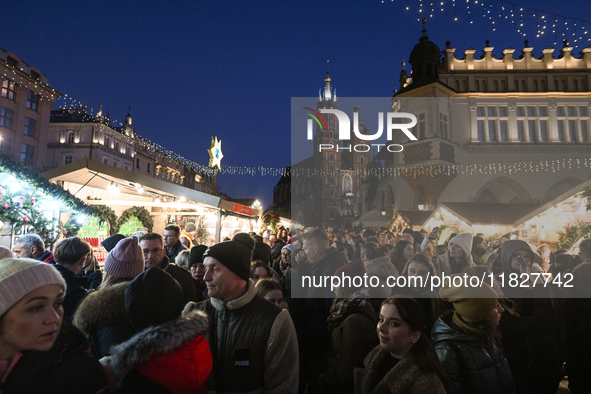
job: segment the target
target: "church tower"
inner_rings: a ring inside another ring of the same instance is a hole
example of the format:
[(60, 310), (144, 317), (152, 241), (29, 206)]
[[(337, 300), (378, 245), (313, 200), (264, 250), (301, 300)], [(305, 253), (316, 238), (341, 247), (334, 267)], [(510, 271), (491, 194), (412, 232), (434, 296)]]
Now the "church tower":
[[(322, 226), (327, 227), (331, 226), (336, 227), (338, 224), (340, 206), (339, 206), (341, 186), (338, 175), (341, 169), (341, 153), (335, 149), (319, 151), (320, 144), (331, 144), (336, 147), (341, 145), (338, 136), (338, 120), (334, 114), (322, 114), (329, 129), (317, 125), (314, 143), (314, 165), (316, 169), (321, 171), (322, 175), (319, 179), (316, 190), (320, 197), (318, 200), (322, 205), (320, 210)], [(317, 104), (317, 110), (326, 109), (338, 109), (338, 102), (335, 89), (331, 86), (331, 80), (329, 72), (329, 62), (327, 59), (327, 68), (324, 89), (320, 89)]]

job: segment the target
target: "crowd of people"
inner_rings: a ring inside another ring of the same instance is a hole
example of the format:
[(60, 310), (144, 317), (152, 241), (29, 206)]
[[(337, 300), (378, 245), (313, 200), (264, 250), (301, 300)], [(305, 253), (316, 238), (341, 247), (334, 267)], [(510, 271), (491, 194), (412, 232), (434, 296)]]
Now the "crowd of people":
[[(430, 232), (405, 229), (401, 233), (323, 229), (317, 228), (289, 231), (283, 228), (265, 238), (254, 233), (239, 233), (214, 245), (198, 245), (190, 222), (184, 229), (169, 224), (160, 235), (140, 228), (133, 236), (113, 235), (101, 243), (108, 252), (103, 266), (98, 265), (90, 245), (79, 237), (64, 238), (50, 252), (35, 233), (19, 237), (12, 250), (0, 246), (0, 393), (372, 393), (555, 393), (566, 375), (572, 394), (588, 392), (590, 385), (591, 326), (591, 239), (582, 240), (577, 257), (546, 244), (535, 247), (524, 241), (504, 238), (487, 240), (483, 234), (455, 233), (443, 241), (436, 227)], [(302, 278), (357, 277), (378, 277), (372, 286), (344, 283), (334, 286), (302, 286)], [(472, 287), (448, 279), (435, 288), (422, 285), (429, 277), (491, 278)], [(552, 280), (568, 274), (572, 279), (572, 290), (566, 293), (563, 281)], [(406, 278), (405, 286), (393, 286), (385, 278)]]

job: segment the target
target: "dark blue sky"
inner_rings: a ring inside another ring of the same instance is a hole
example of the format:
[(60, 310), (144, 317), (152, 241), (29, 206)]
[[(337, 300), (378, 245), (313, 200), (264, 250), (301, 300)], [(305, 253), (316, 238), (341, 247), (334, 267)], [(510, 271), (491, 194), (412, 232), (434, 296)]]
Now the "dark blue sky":
[[(552, 34), (553, 15), (524, 9), (521, 18), (519, 8), (499, 1), (465, 2), (448, 0), (434, 2), (435, 12), (430, 17), (431, 1), (332, 0), (322, 1), (268, 0), (252, 1), (116, 1), (88, 2), (32, 0), (5, 2), (2, 7), (3, 32), (0, 36), (0, 46), (49, 76), (52, 86), (68, 96), (68, 100), (59, 100), (58, 104), (71, 103), (71, 97), (96, 112), (101, 103), (113, 118), (121, 122), (130, 104), (137, 133), (198, 163), (207, 164), (211, 135), (221, 138), (225, 165), (245, 167), (284, 167), (290, 163), (290, 97), (315, 97), (325, 82), (326, 56), (330, 55), (331, 77), (339, 97), (389, 97), (398, 83), (401, 59), (406, 60), (421, 34), (422, 24), (417, 20), (427, 16), (429, 36), (442, 50), (449, 39), (459, 58), (471, 46), (480, 54), (487, 38), (498, 58), (509, 45), (521, 51), (527, 38), (537, 58), (548, 45), (560, 49), (565, 20), (558, 18), (559, 35)], [(264, 208), (272, 202), (272, 189), (279, 177), (225, 175), (217, 177), (222, 191), (236, 198), (261, 198)], [(557, 2), (548, 0), (521, 0), (520, 4), (571, 17), (591, 20), (591, 6), (587, 0)], [(581, 24), (567, 18), (568, 32), (582, 33)], [(536, 30), (543, 28), (544, 20), (548, 21), (545, 35), (536, 38)], [(576, 43), (569, 37), (570, 45), (577, 45), (576, 52), (590, 43)], [(524, 22), (525, 38), (516, 29), (520, 20)]]

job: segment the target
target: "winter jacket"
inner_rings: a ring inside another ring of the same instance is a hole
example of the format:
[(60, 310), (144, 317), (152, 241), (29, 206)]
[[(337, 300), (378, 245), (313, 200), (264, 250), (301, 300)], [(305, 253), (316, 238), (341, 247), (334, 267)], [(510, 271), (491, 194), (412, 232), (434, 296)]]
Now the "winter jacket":
[(302, 280), (304, 276), (308, 276), (313, 280), (321, 280), (325, 277), (334, 275), (337, 269), (347, 264), (346, 256), (333, 248), (329, 248), (325, 255), (313, 264), (306, 263), (297, 265), (294, 269), (292, 283), (292, 313), (298, 334), (298, 341), (300, 345), (300, 355), (303, 379), (314, 384), (324, 367), (324, 357), (328, 349), (329, 339), (326, 323), (335, 294), (330, 287), (330, 281), (327, 287), (315, 287), (306, 285), (302, 287)]
[(184, 303), (186, 304), (191, 301), (195, 302), (197, 298), (196, 292), (192, 276), (191, 276), (190, 272), (180, 267), (175, 264), (171, 264), (168, 257), (165, 256), (159, 267), (164, 270), (174, 278), (180, 284), (184, 294)]
[(149, 393), (168, 392), (176, 394), (207, 393), (206, 383), (212, 369), (212, 358), (209, 346), (204, 335), (207, 331), (208, 324), (206, 315), (201, 312), (194, 311), (162, 325), (148, 328), (138, 333), (130, 339), (114, 348), (111, 357), (101, 361), (109, 366), (116, 376), (123, 376), (119, 381), (115, 389), (115, 393)]
[(102, 272), (98, 268), (92, 271), (86, 271), (88, 266), (84, 266), (82, 270), (77, 276), (81, 279), (81, 283), (84, 287), (84, 288), (88, 290), (93, 289), (97, 289), (102, 282), (102, 276), (103, 278)]
[(461, 266), (454, 266), (456, 265), (451, 263), (453, 258), (450, 257), (449, 251), (445, 253), (438, 256), (435, 266), (436, 266), (437, 275), (445, 274), (446, 276), (450, 276), (453, 274), (457, 274), (461, 273), (466, 269), (475, 266), (475, 265), (472, 259), (472, 255), (470, 254), (465, 255), (466, 259), (465, 264)]
[(47, 263), (51, 264), (55, 264), (54, 256), (52, 251), (47, 250), (38, 258), (36, 259), (38, 260)]
[(253, 282), (249, 281), (246, 292), (242, 297), (226, 302), (217, 298), (211, 298), (198, 304), (190, 303), (185, 307), (184, 313), (197, 309), (205, 312), (209, 318), (210, 326), (206, 335), (211, 348), (213, 359), (213, 371), (207, 385), (209, 391), (223, 393), (298, 393), (298, 350), (295, 330), (288, 311), (281, 309), (258, 295)]
[(420, 370), (417, 366), (411, 354), (399, 361), (385, 376), (381, 381), (378, 381), (383, 364), (387, 357), (392, 357), (390, 353), (384, 350), (378, 344), (364, 360), (364, 368), (356, 368), (354, 372), (355, 390), (356, 394), (425, 394), (445, 394), (446, 392), (443, 384), (439, 378), (434, 372), (426, 373)]
[(512, 394), (516, 392), (510, 365), (505, 357), (500, 341), (492, 335), (471, 333), (457, 326), (453, 321), (453, 311), (448, 311), (436, 321), (432, 335), (432, 342), (435, 350), (448, 376), (449, 382), (448, 394)]
[(86, 297), (87, 293), (81, 282), (83, 281), (74, 273), (63, 266), (58, 264), (52, 264), (61, 275), (66, 283), (66, 293), (64, 298), (63, 307), (64, 312), (63, 319), (67, 324), (71, 323), (74, 314), (81, 301)]
[(8, 375), (1, 377), (0, 394), (85, 394), (108, 393), (107, 381), (100, 364), (94, 357), (88, 354), (88, 343), (81, 332), (73, 327), (62, 327), (52, 349), (48, 351), (25, 351), (17, 354), (8, 370)]
[(125, 341), (132, 337), (136, 332), (127, 317), (124, 300), (124, 294), (126, 286), (130, 282), (122, 282), (112, 286), (100, 288), (96, 291), (88, 295), (79, 306), (74, 317), (74, 325), (79, 328), (82, 332), (88, 336), (92, 353), (100, 358), (111, 354), (111, 348), (116, 345)]
[(175, 259), (178, 254), (183, 250), (187, 250), (187, 247), (182, 244), (179, 239), (175, 245), (169, 248), (166, 248), (166, 255), (171, 263), (175, 263)]
[(388, 298), (392, 295), (393, 287), (388, 286), (388, 277), (396, 278), (399, 276), (399, 272), (391, 262), (389, 256), (386, 255), (369, 261), (365, 266), (365, 270), (368, 276), (369, 277), (374, 276), (380, 279), (377, 287), (371, 286), (369, 290), (371, 298)]
[(587, 298), (577, 298), (575, 299), (565, 299), (562, 305), (562, 314), (564, 318), (566, 330), (565, 344), (566, 358), (566, 364), (569, 382), (569, 388), (572, 394), (587, 393), (591, 385), (591, 359), (589, 355), (591, 354), (591, 299)]
[(544, 293), (548, 293), (546, 297), (551, 297), (550, 288), (536, 287), (532, 290), (527, 288), (527, 293), (531, 293), (529, 298), (516, 298), (505, 302), (512, 303), (512, 307), (518, 311), (518, 316), (505, 312), (500, 320), (500, 327), (505, 353), (513, 372), (518, 393), (533, 393), (531, 394), (555, 393), (562, 378), (562, 366), (563, 360), (561, 355), (562, 343), (558, 340), (562, 327), (561, 314), (555, 309), (551, 298), (545, 298)]
[(346, 313), (334, 324), (331, 333), (331, 345), (326, 357), (326, 370), (318, 377), (318, 387), (320, 392), (328, 394), (333, 393), (337, 394), (354, 392), (354, 385), (353, 372), (356, 367), (362, 366), (365, 358), (378, 342), (376, 329), (377, 319), (376, 314), (371, 304), (365, 301), (364, 305)]
[[(505, 301), (511, 309), (515, 309), (518, 315), (505, 312), (500, 321), (500, 325), (505, 351), (513, 372), (518, 393), (533, 393), (537, 394), (556, 393), (562, 376), (562, 368), (563, 358), (562, 354), (564, 327), (559, 305), (553, 298), (553, 291), (550, 285), (546, 286), (539, 284), (534, 287), (516, 287), (508, 286), (505, 278), (504, 294), (511, 300)], [(500, 254), (500, 261), (506, 279), (511, 273), (516, 273), (511, 266), (511, 257), (515, 251), (520, 249), (531, 251), (532, 257), (531, 263), (542, 263), (539, 257), (526, 242), (519, 240), (510, 240), (503, 244)]]

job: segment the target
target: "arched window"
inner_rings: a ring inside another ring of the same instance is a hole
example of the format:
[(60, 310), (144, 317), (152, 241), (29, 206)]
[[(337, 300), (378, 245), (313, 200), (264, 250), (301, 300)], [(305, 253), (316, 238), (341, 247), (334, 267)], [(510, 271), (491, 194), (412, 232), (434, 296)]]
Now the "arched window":
[(68, 133), (67, 142), (70, 143), (74, 143), (75, 137), (75, 135), (73, 131), (71, 131)]

